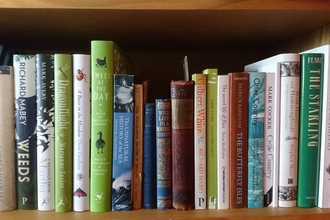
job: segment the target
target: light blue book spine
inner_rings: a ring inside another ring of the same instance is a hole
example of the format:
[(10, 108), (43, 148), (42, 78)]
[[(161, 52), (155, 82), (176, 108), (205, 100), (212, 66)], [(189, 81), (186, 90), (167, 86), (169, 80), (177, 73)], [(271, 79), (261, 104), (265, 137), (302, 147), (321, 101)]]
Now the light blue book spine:
[(264, 126), (265, 84), (265, 72), (251, 72), (249, 80), (249, 107), (248, 130), (248, 191), (247, 208), (258, 208), (263, 207), (263, 197), (264, 199), (263, 190), (264, 168)]

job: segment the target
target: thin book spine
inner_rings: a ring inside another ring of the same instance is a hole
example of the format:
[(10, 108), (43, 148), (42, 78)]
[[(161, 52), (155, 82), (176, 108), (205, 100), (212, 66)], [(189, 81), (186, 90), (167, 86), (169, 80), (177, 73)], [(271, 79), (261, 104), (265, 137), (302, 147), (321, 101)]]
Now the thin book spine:
[(17, 183), (17, 210), (28, 210), (37, 209), (38, 205), (37, 200), (37, 141), (36, 125), (37, 123), (36, 116), (36, 100), (35, 65), (36, 67), (35, 59), (35, 55), (23, 55), (15, 54), (13, 58), (14, 60), (15, 93), (16, 131), (16, 155), (17, 163), (16, 167)]
[(55, 97), (55, 212), (68, 212), (72, 211), (73, 200), (72, 196), (73, 188), (72, 186), (73, 182), (73, 112), (73, 79), (72, 54), (54, 54), (54, 68), (55, 70), (54, 75)]
[(195, 82), (194, 87), (195, 87), (194, 94), (194, 151), (195, 156), (194, 160), (195, 178), (195, 209), (206, 209), (206, 155), (206, 112), (207, 76), (208, 75), (200, 73), (198, 74), (193, 74), (191, 79)]
[(73, 109), (74, 107), (73, 116), (73, 211), (85, 211), (89, 210), (89, 202), (90, 198), (89, 194), (90, 188), (89, 167), (90, 151), (90, 55), (84, 54), (73, 54)]
[(54, 54), (36, 54), (36, 74), (37, 108), (37, 142), (38, 146), (37, 153), (38, 199), (38, 210), (43, 211), (47, 211), (54, 210), (55, 206), (55, 178), (55, 159), (54, 155), (55, 149), (55, 138), (54, 97), (55, 96), (54, 89)]

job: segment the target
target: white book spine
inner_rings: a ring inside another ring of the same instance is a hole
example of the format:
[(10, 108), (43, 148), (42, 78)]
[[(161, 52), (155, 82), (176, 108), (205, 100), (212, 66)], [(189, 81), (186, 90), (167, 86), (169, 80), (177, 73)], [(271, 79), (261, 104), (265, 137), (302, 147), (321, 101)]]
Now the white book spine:
[(280, 125), (279, 130), (280, 128), (279, 171), (279, 207), (292, 207), (296, 206), (297, 186), (297, 168), (298, 146), (299, 116), (299, 102), (300, 80), (299, 73), (300, 75), (300, 62), (284, 62), (280, 64), (281, 76), (281, 90)]
[(218, 118), (217, 116), (218, 136), (217, 142), (218, 148), (218, 192), (218, 209), (229, 209), (229, 75), (218, 75), (218, 98), (219, 96), (218, 105)]
[(74, 188), (73, 197), (73, 211), (84, 211), (89, 210), (89, 198), (90, 181), (89, 177), (90, 133), (90, 55), (80, 54), (73, 54), (74, 82), (73, 92), (74, 96), (74, 132), (73, 130), (74, 136), (73, 140), (74, 145), (73, 154), (74, 156), (73, 161), (73, 190)]

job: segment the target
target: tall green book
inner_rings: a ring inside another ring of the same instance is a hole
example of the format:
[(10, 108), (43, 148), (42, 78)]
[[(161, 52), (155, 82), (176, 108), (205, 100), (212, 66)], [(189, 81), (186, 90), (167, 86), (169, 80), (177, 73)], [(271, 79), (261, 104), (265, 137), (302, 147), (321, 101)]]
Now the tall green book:
[(68, 212), (72, 210), (73, 200), (73, 133), (73, 78), (72, 55), (68, 54), (54, 54), (54, 77), (55, 97), (54, 101), (55, 109), (55, 212)]
[(207, 188), (206, 192), (207, 198), (207, 209), (217, 209), (218, 205), (218, 178), (217, 155), (217, 135), (218, 137), (217, 130), (217, 102), (218, 98), (217, 96), (218, 74), (218, 69), (206, 69), (202, 72), (207, 75), (207, 93), (206, 97), (207, 101), (206, 107), (207, 111), (206, 122), (207, 126), (206, 147), (207, 157), (206, 170)]
[(93, 212), (106, 212), (111, 210), (112, 161), (113, 129), (113, 123), (114, 85), (113, 80), (114, 74), (127, 74), (131, 68), (131, 63), (116, 44), (111, 41), (92, 41), (91, 44), (91, 154), (90, 177), (90, 210)]
[(322, 86), (324, 62), (324, 55), (320, 53), (306, 53), (301, 55), (301, 67), (300, 86), (301, 90), (300, 95), (300, 114), (298, 158), (298, 183), (297, 202), (297, 206), (302, 207), (313, 207), (317, 206), (318, 196), (318, 185), (319, 161), (321, 129), (321, 106)]

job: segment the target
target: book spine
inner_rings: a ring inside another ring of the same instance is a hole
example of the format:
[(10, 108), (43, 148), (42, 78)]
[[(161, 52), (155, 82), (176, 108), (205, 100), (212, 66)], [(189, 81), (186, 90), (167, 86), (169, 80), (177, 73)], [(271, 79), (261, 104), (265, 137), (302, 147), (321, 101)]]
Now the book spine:
[(89, 210), (89, 204), (90, 196), (89, 198), (90, 185), (89, 170), (90, 148), (90, 55), (82, 54), (73, 54), (73, 126), (73, 211), (84, 211)]
[(277, 112), (275, 108), (275, 104), (276, 102), (275, 98), (277, 95), (275, 87), (275, 76), (276, 78), (275, 72), (267, 72), (265, 78), (265, 104), (264, 111), (265, 109), (264, 142), (264, 200), (264, 207), (271, 206), (274, 202), (274, 188), (278, 189), (278, 184), (274, 185), (275, 173), (275, 133), (277, 129), (275, 126), (275, 121)]
[(114, 104), (113, 115), (114, 113), (113, 122), (113, 154), (112, 169), (113, 167), (112, 176), (112, 211), (127, 211), (132, 209), (132, 199), (131, 186), (133, 166), (133, 133), (134, 91), (134, 75), (120, 75), (114, 74)]
[(144, 109), (143, 84), (134, 84), (134, 90), (135, 94), (134, 95), (134, 141), (133, 172), (133, 184), (132, 189), (133, 201), (133, 209), (140, 209), (142, 206), (142, 185), (143, 163), (143, 125)]
[(14, 62), (15, 90), (16, 134), (16, 154), (17, 166), (16, 170), (17, 178), (17, 210), (28, 210), (37, 209), (38, 205), (37, 200), (37, 143), (36, 125), (37, 123), (36, 116), (36, 98), (35, 65), (36, 67), (35, 59), (35, 55), (15, 55), (13, 56)]
[(248, 172), (247, 168), (248, 142), (248, 102), (249, 80), (249, 74), (245, 72), (239, 72), (237, 73), (230, 73), (230, 135), (230, 145), (229, 143), (230, 151), (230, 208), (245, 208), (247, 203), (247, 180)]
[(207, 75), (199, 73), (201, 74), (193, 74), (191, 79), (195, 82), (194, 87), (194, 152), (195, 156), (194, 160), (195, 178), (195, 209), (206, 209), (206, 111)]
[(72, 188), (73, 180), (73, 111), (73, 79), (72, 54), (54, 54), (54, 65), (55, 73), (54, 71), (55, 99), (55, 212), (68, 212), (72, 210), (73, 198), (72, 199), (73, 186)]
[(229, 122), (230, 124), (229, 117), (229, 75), (218, 75), (218, 116), (217, 120), (218, 120), (217, 124), (218, 128), (218, 166), (219, 170), (218, 171), (218, 209), (229, 209)]
[(14, 101), (14, 71), (13, 67), (9, 66), (0, 66), (0, 94), (6, 94), (0, 96), (0, 115), (2, 116), (0, 122), (0, 189), (0, 211), (10, 211), (16, 209), (16, 191), (15, 162), (15, 111), (13, 103)]
[(321, 109), (321, 105), (320, 101), (321, 97), (321, 92), (324, 55), (322, 54), (304, 53), (306, 54), (301, 54), (301, 64), (300, 68), (301, 72), (300, 79), (299, 119), (298, 164), (298, 180), (297, 184), (299, 187), (297, 194), (297, 206), (306, 208), (317, 206), (317, 200), (319, 164), (320, 142)]
[(299, 113), (299, 97), (300, 87), (299, 83), (300, 77), (300, 62), (280, 62), (281, 88), (281, 94), (280, 101), (281, 99), (280, 116), (280, 146), (279, 153), (280, 151), (279, 160), (279, 207), (292, 207), (296, 206), (297, 192), (297, 173), (298, 139)]
[(180, 210), (190, 210), (194, 208), (194, 169), (192, 169), (194, 166), (194, 81), (185, 81), (171, 81), (171, 107), (172, 155), (172, 190), (173, 208)]
[(264, 179), (264, 117), (265, 109), (264, 111), (265, 99), (265, 72), (250, 72), (249, 79), (249, 98), (248, 121), (248, 165), (247, 204), (247, 208), (260, 208), (264, 206), (264, 201), (263, 203), (264, 195), (263, 191)]
[(155, 103), (145, 103), (144, 132), (144, 136), (143, 169), (143, 207), (150, 209), (157, 208), (156, 197), (157, 190), (156, 187), (157, 182), (156, 181), (157, 176), (156, 175), (156, 127), (155, 121), (156, 117), (155, 110)]
[(156, 154), (157, 162), (156, 160), (157, 178), (157, 208), (162, 210), (166, 209), (170, 209), (172, 206), (172, 170), (171, 137), (171, 99), (155, 99), (156, 123)]
[(37, 153), (37, 174), (38, 196), (38, 210), (43, 211), (47, 211), (54, 210), (55, 206), (54, 203), (55, 199), (55, 187), (54, 185), (55, 181), (54, 177), (55, 173), (55, 159), (54, 155), (55, 149), (55, 130), (54, 126), (55, 122), (54, 115), (54, 95), (55, 97), (54, 88), (54, 54), (36, 54), (36, 81), (37, 113), (37, 142), (38, 146)]
[(207, 209), (218, 209), (218, 176), (217, 157), (218, 153), (217, 146), (217, 104), (218, 100), (217, 93), (218, 73), (218, 69), (207, 69), (202, 72), (207, 75), (207, 117), (206, 121), (207, 127), (207, 141), (206, 139), (207, 147), (207, 175), (206, 179), (207, 183)]

